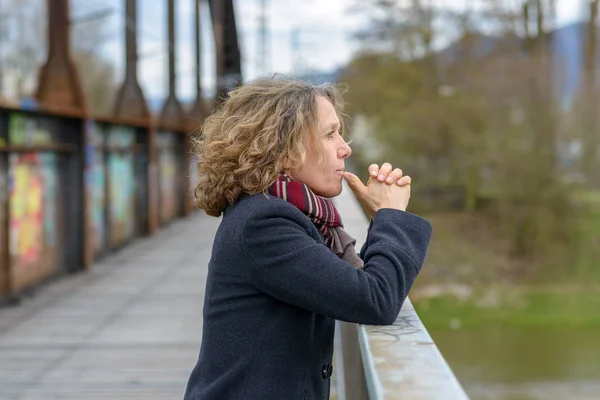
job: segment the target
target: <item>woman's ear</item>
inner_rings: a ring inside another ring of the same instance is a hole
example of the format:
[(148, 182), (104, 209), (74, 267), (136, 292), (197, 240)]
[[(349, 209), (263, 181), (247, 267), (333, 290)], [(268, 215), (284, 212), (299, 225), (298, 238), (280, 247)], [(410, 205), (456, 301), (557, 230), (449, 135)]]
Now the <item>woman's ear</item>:
[(283, 169), (284, 171), (288, 171), (289, 170), (291, 166), (289, 161), (289, 157), (287, 155), (285, 156), (284, 156), (282, 160), (283, 162)]

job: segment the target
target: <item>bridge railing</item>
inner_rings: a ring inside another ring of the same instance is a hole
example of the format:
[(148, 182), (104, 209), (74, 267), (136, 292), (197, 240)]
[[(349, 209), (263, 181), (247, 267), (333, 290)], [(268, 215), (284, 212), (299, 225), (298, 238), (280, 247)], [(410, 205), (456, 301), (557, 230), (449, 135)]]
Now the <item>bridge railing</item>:
[[(464, 400), (468, 397), (421, 321), (409, 299), (406, 300), (394, 324), (387, 326), (375, 326), (361, 325), (339, 322), (336, 330), (335, 353), (338, 400), (346, 400), (393, 400), (397, 399), (408, 400)], [(361, 247), (366, 237), (368, 222), (360, 206), (344, 181), (344, 191), (335, 200), (344, 222), (344, 226), (357, 241), (357, 248)]]

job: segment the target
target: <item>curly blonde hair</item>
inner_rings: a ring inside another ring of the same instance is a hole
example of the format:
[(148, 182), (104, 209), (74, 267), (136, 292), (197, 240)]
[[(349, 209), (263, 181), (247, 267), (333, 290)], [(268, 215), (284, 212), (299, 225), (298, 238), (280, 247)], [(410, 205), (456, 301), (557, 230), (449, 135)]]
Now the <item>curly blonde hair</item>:
[[(328, 99), (334, 107), (340, 120), (340, 134), (344, 135), (343, 124), (343, 103), (341, 99), (342, 89), (331, 84), (312, 85), (302, 81), (274, 77), (250, 82), (231, 91), (228, 98), (217, 111), (205, 120), (198, 138), (193, 140), (193, 153), (197, 157), (198, 183), (194, 192), (196, 207), (213, 216), (219, 217), (228, 204), (234, 204), (243, 193), (254, 194), (267, 191), (284, 169), (299, 167), (303, 164), (308, 150), (323, 153), (317, 130), (317, 97), (322, 96)], [(309, 143), (315, 144), (316, 148), (309, 148)]]

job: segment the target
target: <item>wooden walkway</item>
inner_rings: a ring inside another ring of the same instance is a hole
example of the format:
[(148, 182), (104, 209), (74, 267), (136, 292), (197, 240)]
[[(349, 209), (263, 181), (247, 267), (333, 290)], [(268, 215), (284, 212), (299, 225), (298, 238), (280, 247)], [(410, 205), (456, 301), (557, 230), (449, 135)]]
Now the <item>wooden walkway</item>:
[(128, 400), (132, 399), (157, 400), (182, 399), (189, 374), (196, 361), (201, 337), (203, 294), (213, 235), (220, 220), (198, 214), (187, 219), (176, 221), (150, 238), (140, 240), (96, 263), (90, 273), (67, 277), (46, 285), (19, 306), (0, 309), (0, 400), (78, 399), (95, 400), (113, 399)]

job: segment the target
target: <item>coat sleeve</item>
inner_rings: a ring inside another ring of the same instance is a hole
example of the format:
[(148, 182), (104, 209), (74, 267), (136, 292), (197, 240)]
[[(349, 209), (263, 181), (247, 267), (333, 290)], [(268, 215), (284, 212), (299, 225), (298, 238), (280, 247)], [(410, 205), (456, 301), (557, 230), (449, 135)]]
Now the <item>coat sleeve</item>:
[(361, 250), (358, 254), (359, 257), (364, 260), (366, 250), (368, 246), (368, 241), (371, 229), (373, 224), (373, 220), (371, 218), (367, 231), (367, 236), (361, 248)]
[(392, 209), (380, 209), (375, 216), (364, 253), (364, 269), (356, 269), (332, 253), (327, 247), (310, 236), (307, 225), (311, 223), (300, 213), (285, 212), (279, 207), (267, 207), (254, 211), (246, 220), (242, 229), (244, 251), (247, 255), (246, 268), (249, 279), (261, 291), (279, 300), (338, 320), (373, 325), (388, 325), (394, 322), (423, 263), (431, 233), (431, 225), (424, 219), (409, 213)]

